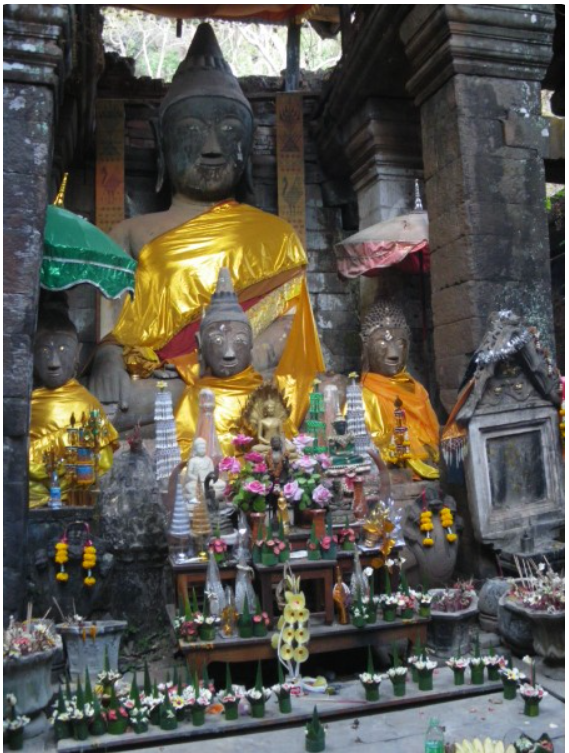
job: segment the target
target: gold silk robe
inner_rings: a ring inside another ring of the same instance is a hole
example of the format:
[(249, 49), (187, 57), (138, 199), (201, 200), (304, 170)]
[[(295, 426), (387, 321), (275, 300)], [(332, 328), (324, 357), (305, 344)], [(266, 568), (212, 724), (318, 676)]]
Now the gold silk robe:
[[(100, 453), (99, 464), (99, 474), (103, 474), (111, 468), (113, 460), (113, 453), (117, 446), (118, 434), (107, 418), (101, 405), (95, 397), (73, 379), (57, 389), (38, 388), (32, 391), (31, 404), (29, 462), (29, 508), (36, 508), (48, 504), (50, 479), (43, 460), (43, 454), (53, 448), (62, 452), (67, 445), (67, 430), (72, 412), (79, 422), (83, 413), (87, 416), (91, 410), (98, 409), (108, 433)], [(62, 499), (66, 498), (69, 485), (65, 477), (60, 475)]]
[(388, 448), (395, 424), (394, 412), (395, 408), (394, 403), (397, 398), (401, 400), (406, 416), (405, 423), (408, 428), (411, 458), (406, 462), (421, 478), (434, 479), (439, 478), (439, 471), (423, 461), (429, 460), (439, 463), (439, 424), (430, 402), (428, 394), (422, 385), (411, 377), (408, 372), (404, 371), (394, 377), (388, 377), (373, 373), (364, 373), (362, 380), (362, 389), (365, 412), (365, 420), (369, 432), (384, 461), (388, 463)]

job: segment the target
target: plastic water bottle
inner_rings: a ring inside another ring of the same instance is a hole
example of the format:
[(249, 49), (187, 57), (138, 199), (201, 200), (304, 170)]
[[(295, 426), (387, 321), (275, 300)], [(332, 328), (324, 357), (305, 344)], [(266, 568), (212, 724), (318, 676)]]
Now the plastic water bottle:
[(424, 749), (425, 753), (444, 753), (445, 746), (444, 735), (444, 731), (437, 718), (431, 718), (428, 727), (425, 738), (425, 744)]
[(61, 488), (59, 478), (57, 473), (58, 472), (54, 470), (52, 474), (51, 479), (49, 490), (50, 495), (48, 502), (48, 507), (52, 509), (60, 509), (62, 506), (61, 492)]

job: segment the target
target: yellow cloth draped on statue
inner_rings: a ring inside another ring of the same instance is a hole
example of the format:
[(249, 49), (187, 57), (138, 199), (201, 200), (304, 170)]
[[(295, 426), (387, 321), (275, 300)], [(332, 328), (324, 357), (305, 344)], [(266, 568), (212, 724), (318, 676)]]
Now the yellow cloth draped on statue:
[(439, 424), (429, 400), (428, 394), (422, 385), (411, 377), (408, 372), (404, 371), (392, 378), (373, 373), (363, 374), (362, 387), (366, 424), (375, 444), (380, 451), (384, 461), (388, 462), (388, 447), (395, 426), (394, 407), (395, 399), (400, 398), (406, 415), (405, 422), (408, 429), (412, 458), (406, 462), (420, 476), (427, 479), (437, 479), (440, 472), (423, 461), (429, 460), (438, 463), (439, 457)]
[(177, 434), (183, 460), (188, 459), (197, 426), (199, 410), (199, 393), (202, 388), (209, 388), (215, 395), (215, 409), (214, 414), (215, 426), (222, 451), (226, 455), (234, 455), (234, 449), (231, 443), (232, 438), (239, 433), (242, 414), (249, 396), (262, 382), (262, 377), (250, 366), (239, 374), (226, 378), (209, 377), (197, 378), (193, 386), (187, 388), (178, 404), (175, 414)]
[[(101, 405), (95, 397), (76, 381), (73, 379), (57, 389), (40, 388), (33, 390), (31, 400), (29, 463), (29, 508), (41, 507), (46, 504), (49, 498), (49, 477), (43, 459), (44, 453), (54, 449), (57, 455), (61, 457), (67, 445), (67, 430), (73, 413), (78, 423), (83, 413), (87, 418), (93, 409), (98, 409), (106, 431), (99, 457), (99, 474), (103, 474), (111, 468), (113, 460), (113, 447), (118, 439), (118, 434), (107, 418)], [(60, 475), (62, 499), (66, 498), (69, 485), (65, 477)]]

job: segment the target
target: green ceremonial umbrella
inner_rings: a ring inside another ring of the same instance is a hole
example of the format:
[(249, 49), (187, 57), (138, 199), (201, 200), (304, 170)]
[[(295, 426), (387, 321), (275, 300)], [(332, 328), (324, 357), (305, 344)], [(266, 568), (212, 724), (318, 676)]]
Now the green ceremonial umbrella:
[(118, 298), (125, 290), (133, 293), (136, 262), (106, 234), (85, 219), (59, 206), (48, 205), (44, 235), (44, 252), (40, 275), (41, 287), (54, 291), (64, 290), (81, 283), (91, 284), (98, 288), (105, 297), (112, 299)]

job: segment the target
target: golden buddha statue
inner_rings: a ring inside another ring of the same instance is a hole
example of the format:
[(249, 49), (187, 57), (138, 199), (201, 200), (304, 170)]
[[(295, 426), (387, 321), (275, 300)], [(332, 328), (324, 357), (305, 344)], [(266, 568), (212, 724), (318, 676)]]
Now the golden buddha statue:
[[(422, 478), (435, 479), (439, 476), (437, 467), (439, 456), (439, 424), (430, 402), (428, 394), (422, 385), (410, 376), (406, 368), (411, 333), (401, 308), (392, 302), (380, 301), (372, 307), (362, 322), (363, 353), (362, 362), (363, 377), (361, 382), (367, 428), (384, 461), (389, 463), (394, 461), (393, 438), (399, 427), (399, 417), (403, 409), (405, 425), (405, 464)], [(395, 460), (400, 462), (399, 454)]]
[[(114, 420), (121, 430), (134, 423), (131, 416), (152, 416), (153, 390), (145, 389), (145, 379), (131, 381), (129, 373), (145, 378), (165, 364), (175, 368), (188, 386), (198, 379), (195, 339), (203, 309), (212, 297), (220, 268), (228, 267), (239, 299), (249, 318), (253, 343), (252, 363), (264, 374), (278, 376), (292, 408), (292, 423), (299, 426), (307, 406), (309, 386), (316, 373), (325, 369), (306, 284), (306, 255), (295, 232), (284, 220), (234, 200), (250, 187), (250, 160), (254, 129), (252, 109), (222, 54), (210, 25), (199, 25), (185, 60), (181, 63), (159, 111), (160, 182), (167, 171), (175, 195), (168, 211), (128, 218), (113, 229), (110, 235), (138, 261), (134, 300), (126, 299), (114, 330), (96, 352), (89, 385), (104, 403), (118, 404), (121, 411)], [(171, 387), (172, 394), (181, 394), (178, 385)]]

